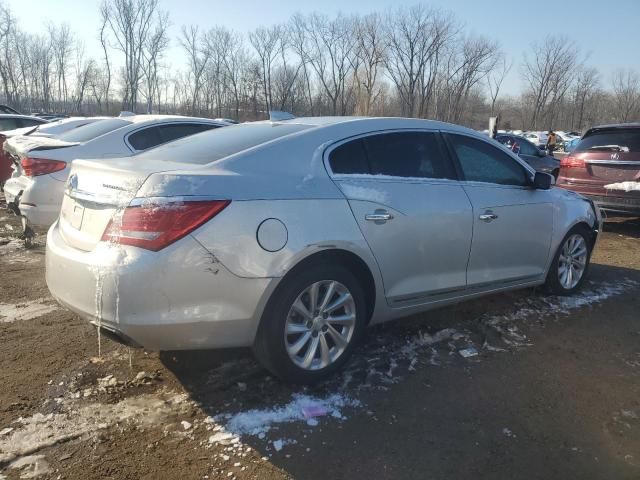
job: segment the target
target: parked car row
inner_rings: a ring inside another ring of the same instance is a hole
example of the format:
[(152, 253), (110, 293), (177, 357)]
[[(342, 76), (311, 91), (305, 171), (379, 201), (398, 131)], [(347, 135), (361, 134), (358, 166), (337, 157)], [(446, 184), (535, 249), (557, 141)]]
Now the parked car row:
[(129, 115), (117, 118), (94, 118), (72, 128), (75, 119), (48, 125), (6, 138), (4, 149), (16, 169), (5, 190), (13, 210), (37, 225), (52, 225), (47, 234), (46, 280), (53, 297), (110, 336), (123, 343), (155, 350), (249, 347), (270, 371), (289, 382), (316, 382), (344, 366), (366, 326), (494, 292), (540, 285), (557, 294), (570, 294), (582, 285), (601, 226), (600, 208), (631, 213), (640, 205), (640, 124), (590, 128), (571, 154), (559, 161), (544, 154), (523, 136), (502, 133), (494, 140), (460, 126), (418, 119), (329, 117), (295, 118), (282, 115), (271, 121), (231, 124), (227, 121), (173, 116)]
[(12, 210), (27, 219), (27, 225), (49, 227), (58, 217), (71, 162), (77, 159), (127, 157), (179, 138), (229, 124), (224, 121), (189, 117), (137, 115), (118, 118), (65, 119), (50, 125), (50, 129), (56, 129), (56, 135), (44, 128), (7, 138), (4, 143), (4, 153), (13, 161), (14, 169), (12, 177), (4, 183), (5, 197)]
[(584, 281), (592, 249), (600, 229), (599, 209), (583, 197), (552, 186), (553, 176), (536, 171), (511, 150), (471, 130), (449, 124), (415, 119), (318, 117), (278, 120), (229, 125), (205, 119), (129, 117), (97, 121), (53, 138), (11, 138), (5, 146), (22, 170), (10, 187), (21, 211), (36, 212), (21, 202), (37, 203), (34, 187), (56, 193), (42, 205), (53, 205), (61, 198), (60, 213), (47, 235), (46, 280), (55, 299), (120, 342), (157, 350), (250, 346), (266, 368), (289, 382), (315, 382), (343, 366), (368, 325), (494, 292), (543, 284), (556, 294), (570, 294)]

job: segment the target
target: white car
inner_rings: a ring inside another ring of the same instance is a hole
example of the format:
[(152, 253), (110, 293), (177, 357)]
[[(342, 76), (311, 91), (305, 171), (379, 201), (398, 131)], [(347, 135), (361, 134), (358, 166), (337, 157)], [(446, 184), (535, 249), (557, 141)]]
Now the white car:
[(227, 125), (226, 122), (211, 119), (160, 115), (137, 115), (124, 118), (110, 118), (97, 121), (74, 129), (53, 137), (23, 136), (13, 137), (5, 142), (4, 149), (13, 160), (18, 173), (5, 183), (5, 196), (10, 209), (26, 219), (27, 224), (43, 227), (47, 227), (54, 223), (58, 216), (71, 163), (74, 159), (102, 159), (127, 157), (154, 147), (186, 136)]
[(109, 118), (104, 116), (100, 117), (72, 117), (28, 126), (2, 132), (2, 135), (8, 138), (23, 135), (50, 137), (59, 135), (73, 129), (101, 120)]
[(523, 136), (540, 148), (544, 148), (547, 142), (548, 136), (545, 132), (526, 132)]
[(279, 377), (292, 382), (315, 382), (343, 367), (366, 326), (486, 294), (544, 284), (555, 294), (571, 294), (583, 283), (602, 220), (596, 205), (581, 196), (552, 186), (552, 175), (537, 172), (511, 151), (483, 135), (456, 125), (417, 119), (387, 118), (322, 117), (239, 124), (182, 139), (132, 158), (74, 162), (59, 219), (49, 230), (46, 245), (46, 282), (54, 298), (111, 336), (126, 343), (158, 350), (199, 349), (251, 346), (264, 365)]

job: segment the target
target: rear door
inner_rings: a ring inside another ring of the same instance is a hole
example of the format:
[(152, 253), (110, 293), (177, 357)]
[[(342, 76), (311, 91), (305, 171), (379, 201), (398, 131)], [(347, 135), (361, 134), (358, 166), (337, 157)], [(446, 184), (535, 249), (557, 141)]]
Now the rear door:
[(467, 273), (468, 287), (480, 288), (509, 283), (523, 283), (543, 276), (550, 248), (553, 222), (553, 204), (550, 190), (536, 190), (530, 187), (530, 171), (506, 153), (489, 142), (471, 136), (448, 133), (446, 137), (450, 146), (452, 155), (456, 158), (464, 180), (463, 185), (473, 207), (473, 238)]
[(456, 179), (453, 165), (443, 148), (439, 133), (418, 131), (398, 131), (376, 134), (350, 140), (338, 146), (329, 153), (329, 164), (335, 181), (348, 200), (354, 216), (380, 267), (388, 302), (393, 306), (425, 303), (438, 296), (466, 288), (466, 269), (471, 241), (472, 207), (461, 185)]

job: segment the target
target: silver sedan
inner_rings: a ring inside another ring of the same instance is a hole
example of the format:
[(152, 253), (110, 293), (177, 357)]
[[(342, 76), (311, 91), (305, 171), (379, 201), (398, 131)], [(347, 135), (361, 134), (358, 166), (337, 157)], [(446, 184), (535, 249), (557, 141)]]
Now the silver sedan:
[(250, 346), (267, 369), (289, 382), (314, 382), (327, 376), (345, 364), (366, 326), (491, 293), (543, 284), (555, 294), (570, 294), (583, 283), (601, 223), (599, 209), (580, 195), (552, 187), (552, 176), (536, 172), (507, 149), (468, 129), (426, 120), (391, 118), (305, 118), (236, 125), (188, 137), (130, 159), (74, 162), (59, 218), (47, 235), (46, 277), (49, 288), (58, 301), (118, 340), (149, 349), (166, 350)]

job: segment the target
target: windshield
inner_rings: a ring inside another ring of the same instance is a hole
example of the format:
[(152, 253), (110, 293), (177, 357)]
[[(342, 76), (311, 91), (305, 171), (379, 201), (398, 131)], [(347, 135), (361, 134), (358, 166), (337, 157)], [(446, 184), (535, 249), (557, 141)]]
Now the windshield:
[(100, 120), (71, 130), (58, 136), (57, 139), (64, 141), (81, 143), (89, 141), (113, 130), (131, 124), (129, 121), (117, 118)]
[(640, 129), (621, 129), (596, 131), (588, 135), (582, 139), (574, 151), (604, 150), (607, 151), (632, 152), (640, 152)]
[(140, 156), (143, 157), (147, 156), (156, 160), (185, 163), (200, 164), (207, 164), (261, 144), (310, 128), (310, 125), (267, 123), (245, 123), (212, 130), (172, 142), (154, 149), (150, 152)]

